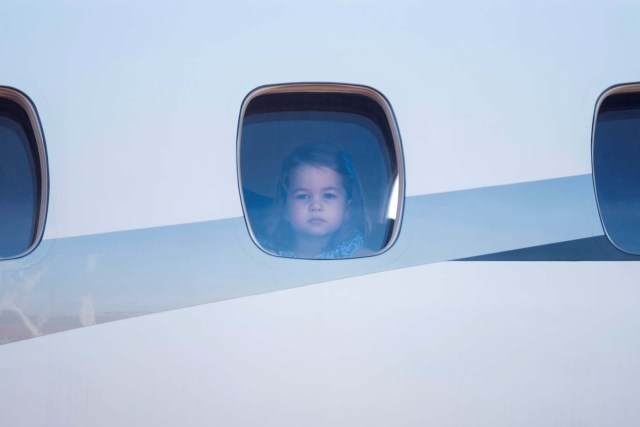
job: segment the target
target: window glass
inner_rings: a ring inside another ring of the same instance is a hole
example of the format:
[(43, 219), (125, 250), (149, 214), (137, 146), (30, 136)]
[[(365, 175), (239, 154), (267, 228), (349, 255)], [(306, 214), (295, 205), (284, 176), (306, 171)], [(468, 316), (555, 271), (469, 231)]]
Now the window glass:
[(612, 94), (601, 103), (597, 116), (593, 145), (594, 178), (601, 218), (606, 232), (612, 243), (628, 253), (640, 253), (640, 166), (640, 96), (640, 92)]
[(39, 223), (41, 207), (42, 183), (38, 150), (28, 118), (25, 112), (15, 103), (6, 99), (0, 99), (0, 259), (14, 257), (22, 255), (29, 251), (37, 240), (42, 227)]
[(393, 138), (394, 123), (389, 123), (388, 114), (377, 102), (363, 95), (343, 93), (303, 93), (269, 94), (254, 98), (246, 107), (242, 121), (239, 160), (243, 200), (248, 225), (256, 243), (268, 253), (286, 257), (328, 259), (350, 258), (370, 255), (380, 252), (388, 247), (397, 231), (399, 212), (398, 191), (401, 168), (399, 141)]

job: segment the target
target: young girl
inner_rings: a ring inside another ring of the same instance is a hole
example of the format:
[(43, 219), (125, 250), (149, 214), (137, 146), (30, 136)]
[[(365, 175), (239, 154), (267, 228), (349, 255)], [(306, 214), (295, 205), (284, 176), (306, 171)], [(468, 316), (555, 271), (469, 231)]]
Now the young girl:
[(311, 144), (300, 147), (286, 157), (282, 165), (266, 239), (262, 242), (265, 249), (278, 255), (301, 258), (324, 259), (349, 258), (367, 253), (365, 243), (370, 226), (370, 222), (366, 213), (361, 189), (349, 154), (330, 144)]

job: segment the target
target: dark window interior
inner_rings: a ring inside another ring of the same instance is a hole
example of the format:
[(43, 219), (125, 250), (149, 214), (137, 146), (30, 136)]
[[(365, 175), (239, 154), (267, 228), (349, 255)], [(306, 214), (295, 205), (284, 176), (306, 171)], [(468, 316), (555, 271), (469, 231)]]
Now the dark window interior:
[(32, 245), (36, 238), (38, 217), (42, 188), (37, 146), (33, 132), (27, 115), (19, 105), (7, 99), (0, 99), (0, 258), (14, 257), (23, 253)]
[(598, 112), (594, 136), (593, 158), (594, 176), (600, 212), (604, 227), (613, 243), (621, 249), (631, 253), (640, 253), (640, 93), (624, 93), (609, 96), (602, 103)]

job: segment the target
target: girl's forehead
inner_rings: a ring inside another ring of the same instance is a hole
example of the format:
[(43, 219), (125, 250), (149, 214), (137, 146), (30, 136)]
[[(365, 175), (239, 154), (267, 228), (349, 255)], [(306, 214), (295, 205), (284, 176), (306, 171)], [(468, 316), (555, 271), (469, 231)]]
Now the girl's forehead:
[(324, 166), (308, 164), (301, 164), (292, 170), (290, 181), (291, 187), (302, 186), (318, 186), (325, 187), (329, 186), (338, 187), (343, 187), (342, 176), (336, 171), (328, 167)]

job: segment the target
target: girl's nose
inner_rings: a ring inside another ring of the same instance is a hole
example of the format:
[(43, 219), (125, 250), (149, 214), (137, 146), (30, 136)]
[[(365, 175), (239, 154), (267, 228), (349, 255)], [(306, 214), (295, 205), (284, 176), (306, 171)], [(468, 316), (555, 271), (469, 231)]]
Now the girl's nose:
[(322, 205), (320, 201), (316, 199), (314, 199), (311, 201), (310, 208), (312, 211), (318, 211), (322, 210)]

